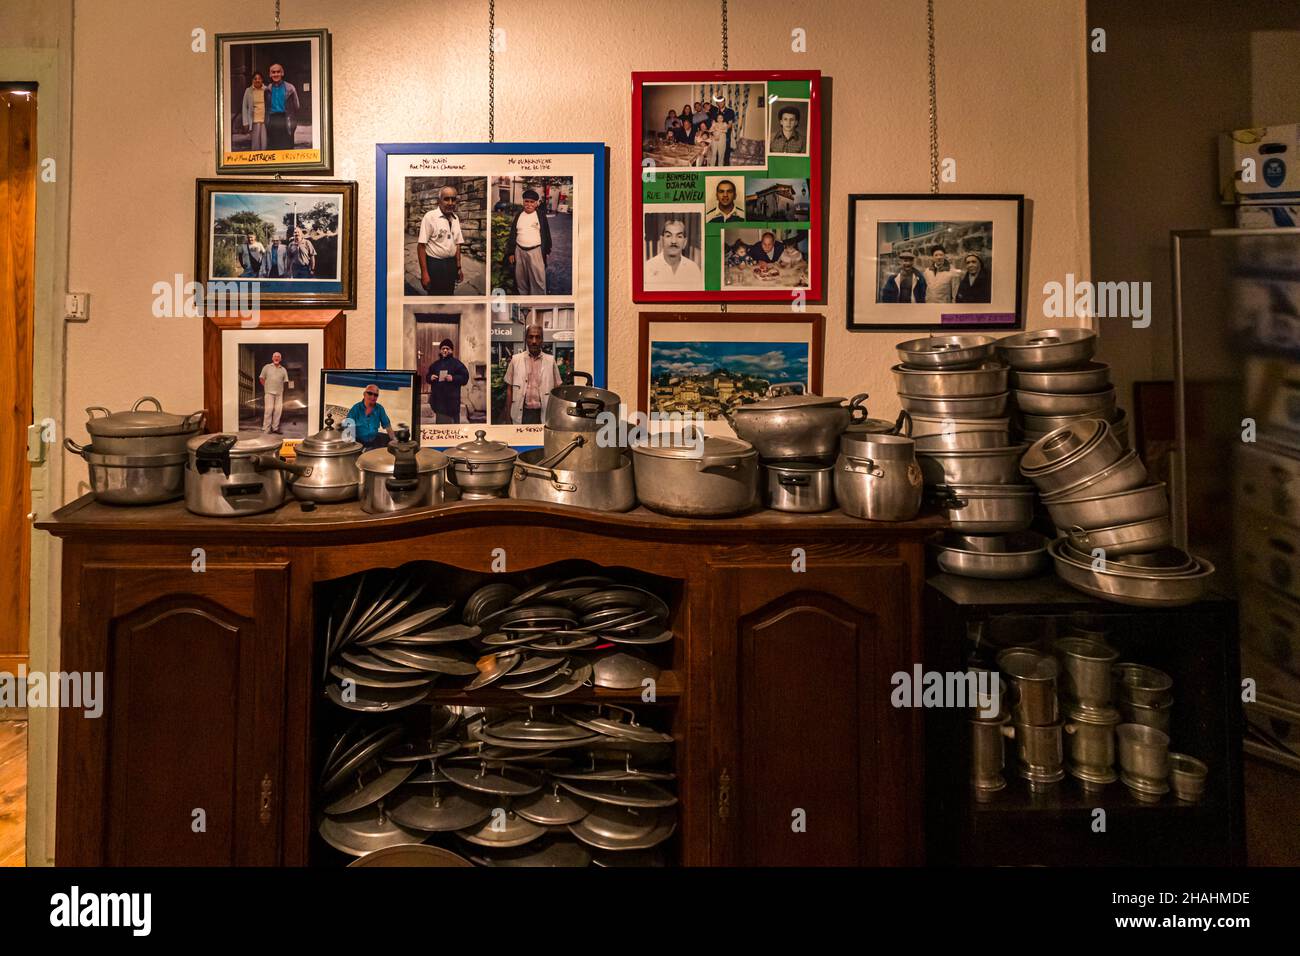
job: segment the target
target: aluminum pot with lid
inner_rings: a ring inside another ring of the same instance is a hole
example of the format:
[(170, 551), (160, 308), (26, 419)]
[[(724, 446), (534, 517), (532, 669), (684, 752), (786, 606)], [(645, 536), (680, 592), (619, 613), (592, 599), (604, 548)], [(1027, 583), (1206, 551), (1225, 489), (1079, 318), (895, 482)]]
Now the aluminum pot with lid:
[(300, 442), (295, 450), (297, 463), (311, 466), (311, 473), (294, 481), (290, 487), (297, 499), (324, 503), (348, 501), (358, 496), (360, 483), (358, 462), (364, 446), (350, 438), (346, 431), (335, 425), (332, 415), (327, 415), (323, 429)]
[(655, 439), (675, 441), (671, 444), (641, 444), (633, 447), (636, 493), (642, 504), (653, 510), (673, 515), (700, 517), (733, 515), (754, 508), (758, 501), (758, 453), (747, 441), (721, 436), (701, 436), (699, 432), (684, 431), (675, 435), (659, 434)]
[(1021, 473), (1034, 482), (1044, 494), (1050, 494), (1079, 483), (1114, 464), (1122, 457), (1125, 451), (1113, 434), (1108, 423), (1101, 419), (1088, 419), (1078, 421), (1052, 432), (1035, 442), (1027, 451), (1021, 461)]
[(965, 369), (977, 367), (993, 357), (993, 352), (996, 341), (993, 337), (982, 335), (931, 335), (925, 337), (904, 341), (896, 345), (896, 350), (902, 363), (911, 368), (932, 370), (937, 369)]
[[(782, 394), (774, 387), (768, 398), (724, 411), (725, 417), (740, 439), (752, 445), (763, 460), (828, 460), (836, 454), (839, 438), (850, 423), (853, 413), (843, 398), (801, 394)], [(863, 395), (854, 397), (854, 402), (859, 402), (867, 397)]]
[(1026, 446), (1022, 444), (998, 448), (918, 451), (917, 456), (927, 485), (977, 484), (1017, 484), (1020, 479), (1018, 465)]
[(922, 472), (916, 458), (914, 440), (904, 435), (867, 435), (843, 436), (834, 472), (834, 492), (844, 514), (871, 520), (900, 521), (913, 519), (920, 510), (923, 486)]
[(624, 454), (618, 468), (610, 470), (580, 471), (544, 466), (545, 449), (535, 449), (518, 455), (508, 495), (513, 499), (530, 500), (600, 511), (623, 512), (635, 508), (637, 500), (632, 459)]
[(940, 489), (936, 499), (938, 506), (945, 511), (953, 530), (981, 533), (1019, 532), (1028, 529), (1033, 520), (1034, 488), (1029, 485), (972, 485), (953, 485)]
[[(575, 379), (581, 377), (587, 380), (587, 385), (561, 385), (551, 390), (544, 418), (544, 447), (547, 458), (555, 458), (553, 464), (571, 470), (611, 470), (620, 467), (623, 450), (614, 442), (603, 441), (604, 435), (609, 433), (608, 423), (618, 424), (622, 417), (622, 397), (610, 390), (593, 386), (591, 374), (578, 371), (573, 373)], [(562, 458), (554, 457), (567, 448)]]
[(764, 502), (770, 509), (800, 513), (817, 513), (829, 510), (835, 506), (833, 466), (810, 462), (775, 462), (761, 466)]
[(898, 417), (892, 422), (885, 419), (870, 418), (865, 403), (870, 396), (865, 393), (853, 397), (850, 403), (850, 423), (843, 434), (893, 434), (911, 437), (913, 426), (911, 414), (906, 408), (900, 410)]
[(1097, 344), (1097, 333), (1089, 329), (1074, 327), (1070, 328), (1034, 330), (1006, 337), (997, 342), (997, 352), (1014, 370), (1048, 370), (1083, 366), (1091, 360)]
[[(206, 414), (203, 410), (184, 415), (164, 412), (157, 398), (145, 396), (137, 400), (129, 412), (112, 412), (101, 406), (87, 406), (87, 427), (96, 454), (138, 457), (152, 455), (166, 455), (187, 454), (187, 441), (202, 429)], [(154, 410), (140, 409), (145, 403), (152, 403)]]
[(505, 443), (486, 440), (486, 430), (475, 431), (475, 439), (447, 449), (445, 453), (451, 464), (448, 472), (451, 483), (460, 488), (462, 499), (471, 500), (504, 497), (507, 492), (517, 455), (516, 451)]
[(314, 469), (309, 465), (286, 463), (276, 456), (282, 442), (280, 437), (260, 432), (242, 432), (237, 434), (197, 435), (187, 441), (188, 459), (185, 468), (185, 499), (187, 509), (197, 514), (218, 517), (241, 516), (268, 511), (280, 506), (285, 500), (289, 476), (309, 477)]
[(917, 397), (940, 398), (971, 398), (998, 395), (1008, 391), (1008, 370), (1006, 366), (996, 362), (985, 362), (973, 368), (951, 369), (914, 369), (900, 363), (892, 367), (897, 392)]
[(361, 473), (361, 506), (366, 513), (383, 514), (438, 504), (443, 501), (445, 473), (449, 463), (447, 456), (433, 449), (420, 447), (418, 438), (413, 439), (408, 425), (399, 424), (395, 430), (395, 441), (383, 448), (374, 449), (361, 455), (358, 463)]

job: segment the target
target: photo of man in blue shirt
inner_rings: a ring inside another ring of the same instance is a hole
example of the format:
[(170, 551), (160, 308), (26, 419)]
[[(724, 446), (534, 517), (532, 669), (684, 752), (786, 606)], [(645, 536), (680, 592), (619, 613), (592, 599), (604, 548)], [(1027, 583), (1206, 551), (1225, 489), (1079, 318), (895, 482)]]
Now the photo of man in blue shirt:
[[(377, 385), (371, 384), (365, 387), (362, 400), (354, 404), (348, 411), (346, 419), (353, 423), (355, 440), (368, 449), (382, 447), (390, 443), (392, 426), (387, 413), (383, 406), (378, 403), (379, 389)], [(385, 430), (380, 432), (381, 427)]]

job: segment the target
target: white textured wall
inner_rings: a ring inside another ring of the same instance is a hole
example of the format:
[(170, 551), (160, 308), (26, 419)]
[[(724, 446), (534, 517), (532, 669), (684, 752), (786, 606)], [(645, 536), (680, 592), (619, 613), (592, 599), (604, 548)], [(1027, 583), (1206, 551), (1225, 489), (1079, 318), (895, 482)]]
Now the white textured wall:
[[(147, 391), (178, 410), (201, 406), (201, 326), (197, 319), (155, 319), (150, 312), (153, 282), (193, 270), (194, 179), (214, 175), (213, 55), (190, 52), (190, 30), (201, 25), (211, 34), (271, 28), (273, 0), (76, 0), (70, 286), (92, 295), (91, 322), (67, 329), (67, 433), (84, 440), (84, 405), (123, 407)], [(1039, 290), (1048, 279), (1088, 272), (1082, 0), (937, 0), (941, 153), (958, 160), (958, 182), (948, 192), (1024, 192), (1032, 202), (1032, 250), (1026, 284), (1030, 325), (1042, 326)], [(891, 416), (897, 410), (889, 370), (898, 333), (851, 334), (844, 330), (846, 194), (857, 191), (924, 191), (929, 187), (925, 6), (923, 0), (823, 0), (798, 6), (731, 0), (729, 65), (734, 69), (816, 68), (831, 80), (827, 244), (830, 267), (827, 305), (826, 392), (833, 394), (873, 393), (872, 414)], [(609, 384), (629, 398), (634, 394), (638, 307), (630, 301), (629, 148), (631, 70), (721, 67), (718, 4), (712, 0), (678, 0), (668, 6), (625, 0), (497, 0), (497, 26), (507, 31), (507, 49), (497, 56), (496, 139), (605, 141), (611, 148), (609, 308)], [(336, 175), (360, 180), (359, 302), (349, 319), (348, 364), (368, 367), (372, 359), (375, 142), (480, 141), (487, 136), (487, 12), (478, 0), (282, 0), (283, 28), (326, 27), (333, 32)], [(70, 461), (64, 491), (74, 497), (85, 467)], [(790, 52), (790, 30), (806, 29), (808, 53)]]

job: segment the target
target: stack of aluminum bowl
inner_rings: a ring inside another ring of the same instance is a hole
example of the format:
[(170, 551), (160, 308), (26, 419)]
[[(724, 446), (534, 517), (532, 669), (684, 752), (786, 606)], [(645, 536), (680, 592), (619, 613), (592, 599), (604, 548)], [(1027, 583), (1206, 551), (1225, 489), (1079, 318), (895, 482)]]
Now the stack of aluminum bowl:
[(1033, 517), (1034, 488), (1022, 481), (1017, 467), (1025, 446), (1010, 441), (1010, 422), (1006, 415), (1008, 369), (992, 357), (996, 341), (988, 336), (930, 336), (901, 343), (896, 347), (902, 362), (892, 368), (902, 407), (911, 417), (918, 458), (929, 497), (947, 512), (953, 531), (938, 548), (939, 567), (951, 573), (984, 578), (1018, 578), (1031, 576), (1046, 563), (1045, 541), (1027, 531)]
[(1078, 420), (1051, 432), (1031, 445), (1020, 462), (1020, 471), (1040, 488), (1044, 504), (1061, 537), (1048, 546), (1059, 576), (1077, 589), (1101, 598), (1139, 606), (1179, 606), (1201, 599), (1214, 569), (1211, 564), (1172, 547), (1172, 528), (1164, 483), (1148, 483), (1145, 466), (1133, 451), (1126, 451), (1108, 421), (1096, 418)]
[(1129, 447), (1127, 416), (1117, 407), (1115, 389), (1111, 383), (1109, 365), (1091, 360), (1097, 344), (1096, 332), (1081, 328), (1039, 330), (1017, 334), (1000, 340), (996, 347), (998, 356), (1010, 366), (1011, 404), (1019, 434), (1028, 442), (1036, 441), (1052, 431), (1084, 418), (1103, 418), (1109, 422), (1124, 446)]

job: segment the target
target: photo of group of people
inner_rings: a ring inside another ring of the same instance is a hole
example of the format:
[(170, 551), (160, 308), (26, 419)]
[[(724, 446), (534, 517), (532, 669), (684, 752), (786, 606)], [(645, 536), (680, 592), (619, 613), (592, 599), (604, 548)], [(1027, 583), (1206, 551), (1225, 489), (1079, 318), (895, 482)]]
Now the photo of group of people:
[(648, 73), (638, 86), (636, 107), (642, 132), (638, 257), (634, 295), (687, 302), (686, 293), (704, 293), (698, 301), (751, 301), (788, 296), (794, 290), (814, 291), (819, 273), (815, 218), (818, 213), (812, 160), (815, 80), (807, 79), (709, 78), (693, 83), (655, 81)]
[(878, 246), (876, 303), (921, 304), (990, 303), (992, 295), (993, 222), (882, 222), (878, 224)]
[(208, 279), (234, 278), (302, 282), (338, 282), (340, 237), (343, 227), (343, 204), (339, 196), (242, 192), (231, 191), (213, 194), (209, 237), (211, 252)]

